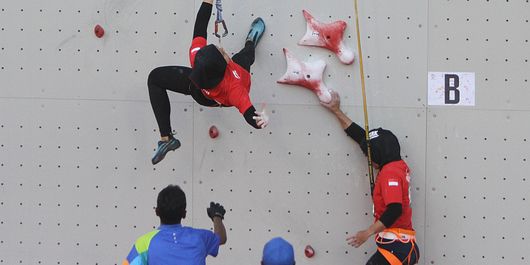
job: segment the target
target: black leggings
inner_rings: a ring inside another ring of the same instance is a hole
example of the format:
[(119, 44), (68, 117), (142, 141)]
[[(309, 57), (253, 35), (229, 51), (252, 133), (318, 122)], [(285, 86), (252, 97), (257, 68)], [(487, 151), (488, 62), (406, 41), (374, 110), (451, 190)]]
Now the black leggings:
[[(147, 83), (149, 91), (150, 100), (157, 122), (161, 136), (170, 136), (172, 132), (170, 121), (170, 115), (171, 109), (167, 89), (185, 95), (191, 95), (196, 102), (201, 105), (211, 107), (220, 105), (216, 102), (206, 97), (200, 90), (196, 88), (188, 77), (192, 68), (181, 66), (164, 66), (153, 69), (149, 75)], [(194, 37), (207, 37), (207, 27), (212, 9), (212, 5), (203, 2), (198, 12), (194, 28)], [(233, 56), (232, 60), (250, 73), (250, 66), (254, 63), (255, 57), (255, 51), (253, 43), (249, 41), (245, 43), (245, 47), (238, 53)]]
[[(419, 260), (420, 255), (418, 246), (414, 243), (414, 249), (411, 255), (410, 263), (407, 262), (406, 258), (411, 249), (412, 245), (410, 242), (406, 244), (399, 242), (394, 242), (394, 243), (383, 245), (378, 245), (390, 251), (400, 260), (402, 260), (404, 265), (411, 265), (416, 264)], [(382, 254), (378, 251), (376, 251), (367, 262), (366, 265), (391, 265)]]

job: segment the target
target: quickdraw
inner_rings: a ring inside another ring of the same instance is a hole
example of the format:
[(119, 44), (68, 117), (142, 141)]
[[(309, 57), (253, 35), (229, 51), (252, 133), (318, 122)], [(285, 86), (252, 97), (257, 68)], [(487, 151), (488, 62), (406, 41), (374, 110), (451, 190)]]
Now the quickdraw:
[[(223, 18), (222, 13), (223, 9), (222, 8), (222, 4), (221, 0), (216, 0), (216, 11), (217, 9), (216, 16), (215, 26), (214, 35), (219, 39), (219, 43), (221, 43), (221, 39), (222, 37), (226, 37), (228, 34), (228, 29), (226, 23)], [(224, 28), (224, 32), (221, 36), (219, 33), (219, 24), (222, 24), (223, 30)]]

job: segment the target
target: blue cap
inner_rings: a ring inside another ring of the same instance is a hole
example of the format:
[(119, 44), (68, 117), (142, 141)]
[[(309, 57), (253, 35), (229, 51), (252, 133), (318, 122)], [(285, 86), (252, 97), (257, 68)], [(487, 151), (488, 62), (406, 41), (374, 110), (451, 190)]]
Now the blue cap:
[(292, 245), (281, 237), (276, 237), (267, 242), (264, 247), (263, 251), (262, 264), (265, 265), (295, 265), (294, 252)]

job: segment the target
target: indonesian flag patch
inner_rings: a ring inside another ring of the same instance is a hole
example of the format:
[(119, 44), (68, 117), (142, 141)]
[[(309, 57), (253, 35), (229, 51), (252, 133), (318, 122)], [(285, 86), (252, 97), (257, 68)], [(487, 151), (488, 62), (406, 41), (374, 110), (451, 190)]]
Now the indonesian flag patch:
[(388, 182), (388, 186), (391, 187), (398, 187), (399, 185), (399, 184), (398, 180), (393, 179), (389, 179)]

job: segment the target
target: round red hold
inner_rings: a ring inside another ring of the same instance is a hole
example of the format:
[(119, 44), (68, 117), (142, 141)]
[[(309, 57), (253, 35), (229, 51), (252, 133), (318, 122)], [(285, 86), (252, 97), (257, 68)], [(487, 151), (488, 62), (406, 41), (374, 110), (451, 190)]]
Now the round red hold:
[(218, 137), (219, 136), (219, 132), (216, 126), (214, 125), (212, 125), (209, 130), (209, 134), (212, 139), (214, 139)]
[(315, 252), (313, 248), (309, 245), (308, 244), (305, 248), (304, 253), (305, 251), (305, 256), (308, 258), (312, 258), (315, 254)]
[(97, 38), (101, 38), (103, 37), (105, 32), (103, 28), (99, 25), (96, 25), (94, 29), (94, 32)]

